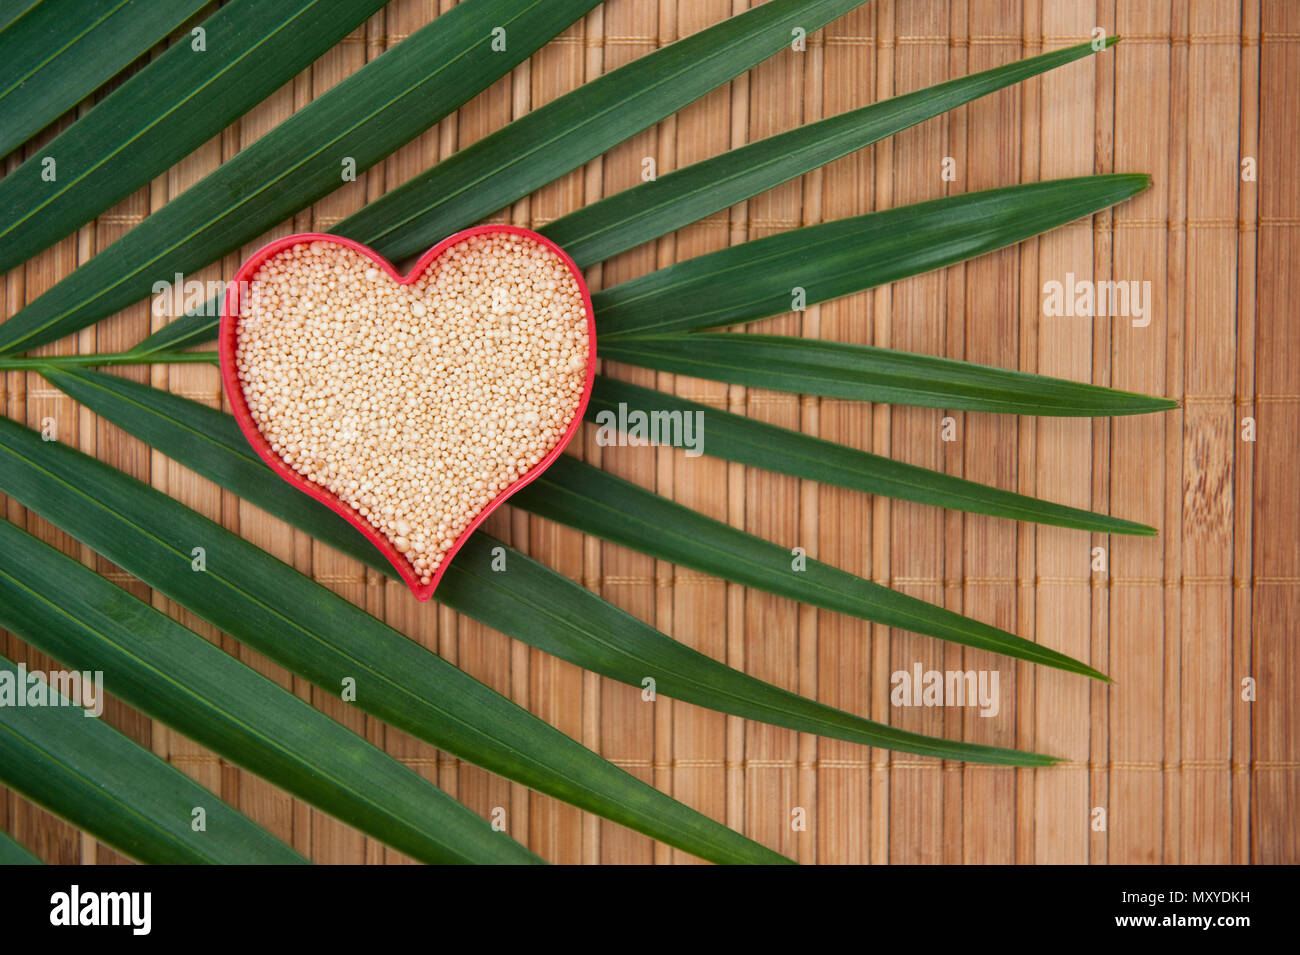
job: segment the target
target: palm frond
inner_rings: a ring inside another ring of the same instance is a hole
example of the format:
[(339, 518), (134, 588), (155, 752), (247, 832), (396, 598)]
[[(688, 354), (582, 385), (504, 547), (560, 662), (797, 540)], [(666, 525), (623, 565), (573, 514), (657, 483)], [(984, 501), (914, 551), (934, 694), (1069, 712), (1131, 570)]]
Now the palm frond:
[(1177, 407), (1176, 401), (1078, 382), (933, 356), (849, 343), (754, 333), (692, 333), (615, 337), (600, 346), (605, 359), (696, 377), (767, 389), (871, 402), (965, 411), (1044, 416), (1101, 417), (1151, 413)]
[(465, 148), (339, 223), (340, 234), (364, 243), (396, 261), (422, 252), (435, 242), (549, 183), (669, 115), (787, 46), (795, 26), (813, 32), (867, 0), (772, 0), (648, 54), (538, 108)]
[(1104, 680), (1108, 678), (1088, 665), (1007, 632), (810, 559), (801, 571), (791, 553), (798, 540), (780, 546), (711, 518), (569, 456), (563, 456), (512, 499), (516, 506), (579, 530), (683, 566), (795, 600), (902, 629)]
[[(944, 111), (1094, 52), (1091, 44), (1082, 44), (944, 83), (792, 130), (667, 174), (587, 206), (542, 227), (540, 231), (562, 245), (580, 266), (587, 266), (657, 238)], [(439, 164), (389, 195), (408, 193), (400, 202), (385, 196), (336, 225), (335, 232), (368, 244), (379, 253), (395, 259), (430, 246), (442, 237), (515, 200), (573, 167), (556, 155), (568, 140), (563, 136), (536, 144), (516, 135), (529, 116), (500, 130), (529, 147), (525, 155), (503, 160), (478, 144), (479, 164), (461, 176), (508, 165), (510, 175), (482, 173), (468, 195), (457, 176), (456, 157)], [(151, 334), (137, 349), (143, 353), (169, 352), (215, 339), (219, 303), (211, 301)], [(592, 91), (593, 82), (558, 101), (575, 105), (567, 131), (579, 129), (585, 109), (595, 109), (603, 100)], [(922, 260), (909, 275), (936, 267)], [(568, 157), (587, 154), (571, 144)], [(471, 211), (456, 203), (477, 202)], [(640, 69), (638, 60), (622, 70)], [(620, 95), (631, 96), (635, 83)]]
[[(65, 393), (174, 460), (390, 578), (395, 572), (348, 522), (271, 475), (224, 412), (87, 366), (212, 360), (212, 354), (179, 351), (216, 336), (214, 302), (175, 320), (128, 352), (41, 358), (20, 354), (81, 329), (151, 293), (157, 277), (197, 270), (283, 222), (464, 104), (593, 8), (600, 0), (465, 0), (292, 115), (0, 325), (0, 370), (36, 369)], [(789, 862), (635, 778), (310, 578), (161, 492), (90, 456), (0, 418), (0, 491), (218, 629), (332, 695), (354, 680), (356, 708), (453, 755), (714, 862)], [(1151, 182), (1146, 175), (1106, 175), (991, 189), (809, 226), (699, 256), (595, 294), (601, 357), (667, 372), (805, 394), (959, 410), (1046, 415), (1112, 415), (1164, 410), (1169, 400), (884, 348), (753, 333), (709, 333), (837, 298), (1003, 248), (1134, 196)], [(67, 665), (104, 670), (122, 700), (387, 844), (426, 861), (539, 861), (532, 854), (371, 744), (181, 625), (15, 525), (0, 521), (0, 625)], [(361, 23), (382, 0), (232, 0), (202, 22), (214, 55), (198, 61), (176, 42), (49, 143), (60, 176), (46, 183), (36, 155), (0, 181), (0, 271), (67, 235), (208, 139)], [(798, 29), (810, 34), (866, 0), (770, 0), (586, 83), (459, 151), (339, 223), (335, 230), (399, 261), (550, 183), (783, 49)], [(782, 690), (689, 648), (535, 560), (480, 532), (457, 554), (435, 596), (449, 608), (597, 674), (716, 710), (786, 728), (933, 757), (1015, 766), (1050, 766), (1052, 757), (908, 733)], [(769, 542), (565, 455), (512, 500), (523, 510), (666, 561), (817, 607), (1104, 680), (1088, 663), (790, 551), (799, 541)], [(38, 726), (17, 708), (0, 707), (0, 780), (143, 861), (303, 861), (296, 853), (130, 740), (66, 707)], [(1095, 52), (1085, 43), (940, 84), (822, 120), (668, 173), (556, 220), (543, 228), (585, 267), (650, 241), (955, 107)], [(603, 376), (587, 413), (594, 419), (626, 405), (707, 417), (705, 453), (788, 475), (944, 507), (1106, 533), (1153, 534), (1151, 527), (967, 482)], [(23, 114), (0, 135), (0, 148), (25, 140), (206, 5), (189, 0), (167, 6), (88, 0), (70, 17), (66, 0), (14, 3), (0, 15), (0, 106)], [(186, 803), (218, 813), (228, 840), (194, 839)], [(0, 833), (0, 860), (30, 856)], [(55, 37), (60, 11), (76, 30)]]
[[(333, 226), (331, 231), (363, 243), (395, 262), (426, 249), (442, 238), (530, 194), (660, 120), (783, 48), (789, 41), (793, 25), (811, 32), (867, 0), (773, 0), (640, 58), (542, 106), (465, 148)], [(220, 304), (211, 302), (159, 330), (140, 344), (139, 351), (149, 353), (186, 347), (214, 338)], [(691, 221), (709, 214), (713, 197), (697, 194), (679, 195), (669, 214)], [(746, 183), (756, 191), (775, 185), (790, 175), (786, 166)], [(643, 243), (671, 229), (664, 220), (646, 219), (639, 234)], [(811, 131), (815, 143), (840, 131), (838, 125)], [(827, 162), (839, 144), (814, 152)], [(633, 205), (641, 204), (647, 193), (631, 189)]]
[[(659, 558), (792, 599), (907, 630), (1105, 680), (1105, 676), (1089, 666), (1010, 633), (812, 560), (804, 572), (793, 572), (789, 550), (701, 514), (567, 455), (556, 460), (549, 469), (510, 499), (514, 506)], [(130, 385), (99, 386), (100, 394), (92, 396), (68, 371), (41, 369), (52, 382), (90, 400), (91, 407), (104, 408), (103, 391), (130, 391)], [(228, 426), (227, 448), (246, 443)], [(167, 401), (163, 395), (151, 400), (155, 406)], [(143, 423), (132, 414), (132, 425)]]

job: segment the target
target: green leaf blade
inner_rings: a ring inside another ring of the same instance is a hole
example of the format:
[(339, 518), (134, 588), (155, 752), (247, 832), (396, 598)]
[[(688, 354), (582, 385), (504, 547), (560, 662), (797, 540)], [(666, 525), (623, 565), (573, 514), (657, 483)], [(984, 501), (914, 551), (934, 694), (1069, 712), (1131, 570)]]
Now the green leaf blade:
[(877, 495), (992, 516), (1104, 533), (1155, 535), (1155, 529), (1139, 523), (1029, 497), (905, 463), (684, 399), (675, 395), (598, 375), (586, 414), (588, 420), (601, 427), (617, 423), (621, 408), (701, 415), (706, 426), (701, 438), (702, 453), (750, 466)]
[[(541, 860), (410, 769), (209, 642), (67, 556), (0, 519), (0, 624), (33, 646), (78, 671), (102, 671), (107, 689), (123, 701), (302, 799), (387, 844), (427, 863), (535, 863)], [(43, 592), (53, 580), (59, 582), (57, 601)]]
[(0, 829), (0, 866), (23, 865), (42, 865), (43, 861), (33, 854), (4, 831)]
[(1044, 767), (1057, 762), (1050, 756), (921, 735), (862, 718), (759, 681), (679, 643), (569, 581), (567, 587), (556, 581), (554, 572), (518, 552), (508, 551), (509, 583), (490, 570), (492, 551), (500, 542), (482, 533), (470, 539), (462, 555), (471, 559), (451, 562), (438, 597), (454, 609), (506, 632), (519, 629), (510, 623), (522, 611), (532, 622), (527, 642), (563, 659), (637, 687), (647, 677), (654, 678), (656, 693), (738, 716), (817, 735), (926, 756), (1007, 766)]
[[(298, 864), (306, 862), (300, 855), (169, 764), (75, 705), (53, 706), (0, 706), (0, 782), (135, 859), (151, 863)], [(0, 678), (17, 684), (20, 669), (0, 655)], [(193, 808), (205, 808), (207, 831), (192, 830)]]
[(976, 99), (1097, 52), (1087, 43), (1033, 57), (912, 92), (803, 126), (668, 173), (588, 205), (542, 227), (539, 231), (562, 246), (580, 266), (590, 265), (674, 231), (896, 133)]
[(968, 193), (791, 230), (690, 259), (592, 295), (602, 349), (617, 337), (659, 335), (749, 322), (790, 311), (792, 287), (805, 288), (807, 304), (815, 304), (949, 265), (1014, 244), (1129, 198), (1151, 185), (1147, 175), (1115, 174), (1056, 180)]
[[(380, 160), (499, 78), (600, 1), (590, 0), (465, 0), (314, 100), (164, 206), (0, 326), (0, 354), (29, 349), (65, 336), (149, 295), (155, 283), (199, 269), (253, 239), (343, 184), (344, 161), (351, 160), (357, 173)], [(505, 27), (512, 38), (505, 53), (492, 51), (492, 30)]]
[(674, 335), (617, 338), (599, 345), (602, 358), (691, 376), (787, 392), (863, 401), (965, 411), (1044, 416), (1102, 417), (1148, 413), (1172, 409), (1178, 404), (1169, 399), (1115, 390), (1096, 385), (914, 353), (848, 343), (755, 333), (691, 333)]
[[(0, 156), (5, 156), (135, 61), (210, 2), (206, 0), (176, 0), (166, 3), (143, 3), (126, 0), (47, 0), (23, 12), (0, 30), (0, 112), (6, 119), (0, 126)], [(0, 259), (0, 272), (10, 268)]]
[(1105, 681), (1109, 678), (1087, 664), (1008, 632), (901, 593), (809, 558), (804, 571), (794, 572), (787, 549), (706, 516), (563, 454), (550, 468), (512, 498), (514, 504), (534, 514), (661, 559), (797, 601), (899, 628)]
[[(1054, 181), (961, 195), (804, 228), (750, 242), (681, 263), (593, 295), (602, 344), (624, 335), (660, 334), (755, 320), (789, 310), (791, 287), (804, 287), (812, 304), (944, 266), (1009, 245), (1128, 198), (1150, 185), (1149, 176), (1117, 175)], [(847, 145), (835, 138), (836, 126), (825, 140), (803, 138), (811, 126), (789, 133), (807, 148), (776, 169), (743, 172), (735, 185), (723, 180), (737, 152), (772, 159), (773, 143), (767, 139), (619, 194), (551, 224), (542, 229), (585, 265), (708, 214), (682, 210), (702, 194), (737, 202), (746, 192), (776, 185), (785, 172), (814, 166), (861, 140), (856, 126), (868, 127), (860, 112), (828, 120), (855, 130)], [(465, 151), (341, 222), (336, 230), (395, 259), (419, 251), (474, 219), (442, 214), (439, 208), (492, 195), (472, 215), (483, 215), (529, 190), (464, 196), (457, 179), (474, 176), (487, 159)], [(177, 319), (141, 343), (143, 352), (189, 347), (215, 338), (217, 321), (211, 307)], [(1003, 79), (1061, 64), (1039, 57), (1013, 64)], [(968, 94), (996, 86), (987, 73), (952, 82)], [(1066, 61), (1084, 49), (1077, 47), (1047, 55)], [(819, 243), (816, 269), (809, 268), (809, 243)], [(914, 100), (904, 119), (921, 115)], [(710, 198), (699, 209), (712, 210), (716, 199)], [(674, 201), (658, 198), (662, 187)]]

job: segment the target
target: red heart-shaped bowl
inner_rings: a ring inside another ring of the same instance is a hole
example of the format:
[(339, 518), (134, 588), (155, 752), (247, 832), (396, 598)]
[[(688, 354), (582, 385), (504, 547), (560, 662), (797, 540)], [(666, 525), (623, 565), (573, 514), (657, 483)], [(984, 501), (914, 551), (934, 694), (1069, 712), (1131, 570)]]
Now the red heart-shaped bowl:
[[(428, 250), (405, 276), (400, 275), (391, 263), (364, 245), (342, 236), (318, 233), (294, 234), (271, 242), (250, 256), (239, 269), (224, 298), (218, 344), (223, 385), (237, 422), (252, 447), (275, 473), (299, 490), (326, 505), (355, 527), (382, 552), (419, 600), (429, 600), (448, 566), (472, 533), (503, 502), (542, 473), (560, 455), (580, 427), (592, 391), (596, 356), (596, 332), (590, 291), (578, 267), (561, 248), (542, 235), (520, 227), (505, 225), (481, 225), (453, 234)], [(572, 421), (558, 443), (479, 512), (447, 551), (428, 584), (422, 584), (411, 565), (389, 540), (351, 507), (328, 490), (298, 473), (275, 452), (252, 418), (239, 378), (236, 358), (238, 325), (245, 289), (264, 261), (291, 246), (316, 240), (340, 244), (367, 257), (397, 284), (408, 284), (418, 279), (445, 250), (474, 235), (509, 233), (528, 237), (555, 253), (569, 268), (581, 292), (587, 320), (589, 345), (585, 384)]]

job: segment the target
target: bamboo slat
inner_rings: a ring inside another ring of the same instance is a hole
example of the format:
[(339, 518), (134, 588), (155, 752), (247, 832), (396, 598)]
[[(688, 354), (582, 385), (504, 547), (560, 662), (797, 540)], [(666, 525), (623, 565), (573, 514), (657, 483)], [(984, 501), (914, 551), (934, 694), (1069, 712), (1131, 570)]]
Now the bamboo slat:
[[(1261, 3), (1260, 55), (1259, 168), (1267, 171), (1257, 184), (1258, 301), (1255, 322), (1254, 416), (1259, 430), (1254, 452), (1254, 543), (1251, 576), (1252, 637), (1250, 673), (1259, 687), (1250, 709), (1252, 747), (1249, 753), (1251, 776), (1250, 858), (1267, 863), (1291, 862), (1300, 852), (1294, 807), (1300, 791), (1300, 746), (1294, 689), (1300, 661), (1293, 634), (1300, 589), (1300, 538), (1294, 533), (1298, 518), (1295, 479), (1297, 438), (1300, 434), (1300, 375), (1295, 342), (1296, 263), (1300, 253), (1300, 186), (1293, 175), (1295, 144), (1300, 133), (1294, 76), (1300, 65), (1300, 11), (1294, 4)], [(1244, 753), (1234, 756), (1234, 763), (1248, 759)], [(1237, 672), (1233, 683), (1239, 685), (1244, 675)]]

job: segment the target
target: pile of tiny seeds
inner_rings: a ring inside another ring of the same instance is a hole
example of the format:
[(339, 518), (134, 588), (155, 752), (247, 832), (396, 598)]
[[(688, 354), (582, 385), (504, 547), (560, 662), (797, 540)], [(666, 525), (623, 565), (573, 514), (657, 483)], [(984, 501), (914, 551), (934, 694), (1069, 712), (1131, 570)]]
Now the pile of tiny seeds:
[(348, 504), (404, 554), (422, 583), (428, 584), (457, 538), (483, 509), (558, 444), (575, 416), (584, 388), (588, 359), (588, 324), (582, 293), (570, 269), (554, 252), (527, 236), (503, 232), (474, 235), (444, 251), (415, 282), (401, 286), (365, 255), (327, 240), (296, 244), (267, 259), (249, 282), (237, 329), (236, 366), (250, 415), (272, 448), (294, 470)]

